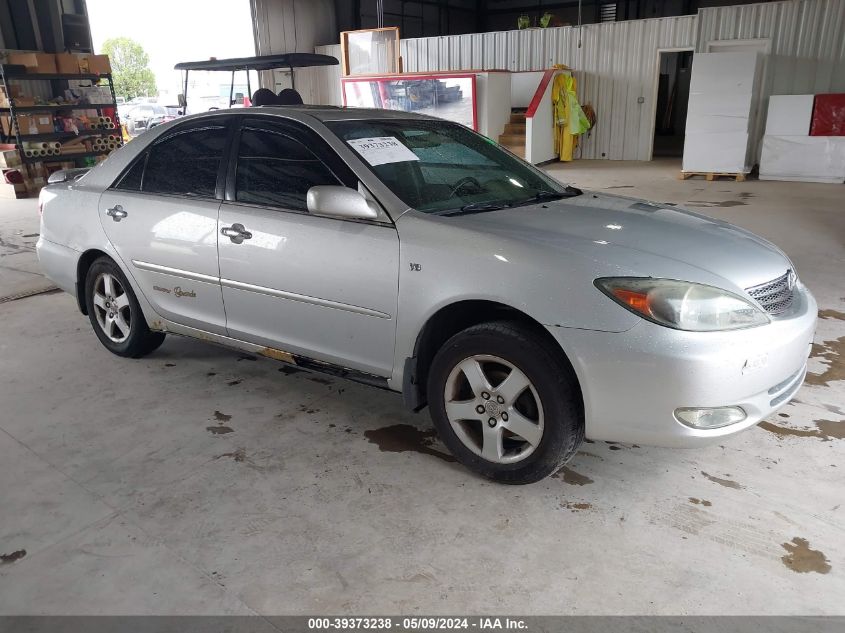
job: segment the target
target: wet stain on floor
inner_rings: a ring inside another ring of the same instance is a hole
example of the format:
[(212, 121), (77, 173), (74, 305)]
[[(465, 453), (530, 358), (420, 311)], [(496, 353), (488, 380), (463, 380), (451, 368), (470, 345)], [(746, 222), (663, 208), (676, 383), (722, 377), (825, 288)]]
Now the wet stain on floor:
[(593, 453), (586, 451), (580, 450), (582, 451), (578, 451), (577, 455), (580, 456), (592, 458), (602, 460), (602, 462), (604, 458), (594, 453)]
[(228, 382), (228, 386), (235, 386), (243, 382), (242, 379), (236, 379)]
[(207, 372), (207, 374), (205, 374), (209, 377), (212, 377), (217, 375), (216, 372)]
[(231, 427), (220, 424), (221, 425), (215, 426), (210, 426), (206, 427), (207, 431), (214, 435), (221, 435), (231, 433), (234, 431)]
[(566, 484), (582, 486), (594, 483), (594, 480), (571, 469), (567, 467), (564, 467), (552, 476), (553, 478), (562, 479)]
[(810, 549), (808, 540), (798, 537), (794, 537), (790, 543), (782, 543), (781, 545), (788, 553), (781, 558), (782, 562), (792, 570), (798, 573), (806, 573), (813, 572), (822, 574), (826, 574), (832, 569), (827, 558), (824, 553), (818, 550)]
[(27, 553), (25, 549), (21, 549), (15, 551), (8, 554), (4, 554), (0, 555), (0, 564), (11, 564), (25, 557)]
[(689, 497), (688, 499), (690, 503), (697, 505), (701, 505), (707, 507), (708, 507), (712, 506), (712, 502), (708, 501), (709, 500), (700, 499), (693, 497)]
[(329, 379), (316, 376), (312, 376), (314, 377), (309, 377), (308, 380), (309, 380), (316, 383), (327, 385), (329, 385), (333, 384), (333, 381)]
[(561, 507), (569, 510), (575, 512), (592, 509), (592, 506), (590, 503), (582, 502), (562, 502)]
[(845, 416), (845, 411), (841, 407), (829, 404), (823, 403), (819, 404), (826, 410), (832, 413)]
[(709, 480), (722, 486), (734, 489), (741, 490), (745, 487), (735, 481), (726, 478), (722, 478), (711, 475), (704, 471), (700, 471), (702, 475)]
[(845, 335), (836, 339), (819, 343), (813, 343), (810, 355), (813, 358), (827, 362), (827, 368), (820, 374), (813, 373), (808, 371), (804, 382), (809, 385), (820, 386), (828, 386), (831, 382), (839, 380), (845, 380)]
[(416, 452), (433, 456), (448, 462), (456, 462), (456, 458), (433, 447), (436, 433), (433, 429), (424, 431), (408, 424), (396, 424), (378, 429), (365, 431), (364, 436), (372, 443), (378, 446), (382, 452)]
[(687, 201), (686, 205), (705, 208), (727, 208), (747, 205), (746, 202), (739, 200), (728, 200), (726, 201)]
[(244, 462), (246, 459), (246, 453), (245, 448), (239, 448), (234, 451), (225, 453), (215, 456), (215, 459), (227, 458), (231, 458), (234, 462)]
[(830, 441), (834, 439), (845, 439), (845, 420), (834, 421), (832, 420), (815, 420), (816, 429), (794, 429), (773, 424), (765, 421), (758, 424), (759, 427), (782, 438), (789, 436), (800, 437), (810, 437), (822, 439), (824, 441)]
[(819, 310), (818, 314), (819, 318), (826, 319), (832, 319), (845, 321), (845, 312), (841, 312), (836, 310), (830, 309), (826, 309), (824, 310)]
[(164, 367), (171, 368), (169, 367), (174, 367), (177, 366), (173, 363), (165, 363)]
[(232, 416), (221, 412), (219, 410), (215, 410), (214, 415), (215, 420), (219, 422), (226, 422), (230, 420), (231, 420)]

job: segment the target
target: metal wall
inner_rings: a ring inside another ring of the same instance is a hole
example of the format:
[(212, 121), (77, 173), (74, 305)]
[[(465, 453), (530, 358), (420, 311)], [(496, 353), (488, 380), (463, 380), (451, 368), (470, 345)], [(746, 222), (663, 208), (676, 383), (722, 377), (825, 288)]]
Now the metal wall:
[(592, 105), (597, 115), (597, 125), (582, 142), (580, 152), (581, 158), (602, 158), (622, 160), (647, 160), (651, 158), (659, 49), (690, 48), (695, 46), (696, 16), (675, 17), (588, 25), (580, 27), (566, 27), (401, 40), (401, 50), (405, 71), (418, 71), (472, 69), (541, 70), (556, 64), (565, 64), (575, 70), (581, 102)]
[(312, 52), (315, 46), (331, 43), (338, 38), (333, 0), (250, 0), (254, 32), (256, 52), (260, 55), (294, 52)]
[(845, 0), (791, 0), (782, 2), (702, 9), (699, 13), (699, 35), (696, 51), (706, 52), (709, 41), (723, 40), (771, 39), (771, 46), (767, 71), (769, 81), (764, 90), (766, 94), (807, 94), (831, 92), (845, 92)]
[[(257, 55), (264, 55), (293, 52), (312, 52), (319, 45), (336, 40), (337, 34), (334, 0), (250, 0), (256, 51)], [(324, 71), (312, 68), (296, 69), (295, 86), (306, 103), (333, 103), (334, 94), (339, 94), (339, 67), (329, 67)], [(260, 86), (274, 90), (278, 88), (277, 80), (287, 82), (286, 73), (279, 71), (266, 71), (259, 73)], [(340, 48), (338, 44), (336, 57), (340, 60)]]
[[(725, 50), (741, 50), (743, 46), (761, 47), (769, 51), (764, 60), (756, 123), (750, 142), (750, 150), (755, 162), (759, 161), (770, 95), (845, 92), (845, 0), (791, 0), (782, 2), (711, 8), (700, 10), (697, 46), (697, 52)], [(710, 48), (714, 42), (731, 43), (728, 49), (721, 46)]]
[[(659, 50), (681, 49), (707, 50), (707, 41), (772, 38), (764, 95), (845, 91), (845, 0), (789, 0), (781, 2), (701, 9), (697, 16), (683, 16), (556, 28), (497, 32), (401, 40), (400, 45), (405, 71), (484, 69), (540, 70), (562, 62), (575, 70), (580, 101), (591, 104), (597, 113), (597, 125), (582, 142), (581, 158), (650, 160), (653, 141)], [(340, 103), (339, 91), (326, 84), (318, 91), (332, 99), (324, 103)], [(336, 75), (322, 74), (320, 84), (338, 82)], [(318, 47), (317, 52), (340, 55), (337, 47)]]
[[(299, 69), (297, 72), (307, 76), (307, 90), (311, 90), (306, 95), (304, 82), (298, 83), (298, 89), (306, 103), (330, 105), (342, 105), (341, 84), (341, 65)], [(339, 43), (331, 45), (314, 47), (316, 53), (333, 56), (339, 60), (341, 59), (341, 47)]]

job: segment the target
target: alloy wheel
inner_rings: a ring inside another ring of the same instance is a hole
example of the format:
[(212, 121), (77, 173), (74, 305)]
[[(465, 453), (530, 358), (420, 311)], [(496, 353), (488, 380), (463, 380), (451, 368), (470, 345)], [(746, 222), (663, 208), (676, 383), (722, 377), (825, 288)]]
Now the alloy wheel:
[(131, 308), (128, 296), (119, 279), (110, 273), (101, 273), (96, 278), (93, 290), (93, 301), (96, 319), (99, 325), (108, 338), (115, 343), (122, 343), (129, 337), (131, 326)]
[(450, 372), (445, 385), (444, 399), (447, 418), (459, 439), (468, 449), (490, 462), (503, 464), (519, 462), (533, 453), (542, 439), (544, 427), (543, 407), (537, 391), (525, 373), (510, 362), (493, 355), (474, 355), (459, 362)]

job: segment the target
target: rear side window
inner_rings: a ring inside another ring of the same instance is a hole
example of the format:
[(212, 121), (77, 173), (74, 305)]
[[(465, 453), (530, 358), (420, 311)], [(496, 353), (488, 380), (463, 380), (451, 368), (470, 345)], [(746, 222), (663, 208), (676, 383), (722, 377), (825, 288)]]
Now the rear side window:
[(135, 162), (129, 170), (125, 173), (116, 186), (116, 188), (122, 190), (137, 191), (141, 191), (142, 180), (146, 158), (146, 154), (142, 154)]
[(236, 200), (241, 202), (273, 206), (302, 211), (307, 210), (306, 195), (310, 187), (318, 185), (337, 185), (341, 184), (329, 168), (302, 143), (283, 133), (247, 128), (242, 131), (239, 145), (236, 178)]
[(146, 192), (205, 197), (214, 197), (218, 174), (226, 143), (227, 130), (224, 126), (216, 126), (180, 132), (154, 145), (149, 151), (143, 178), (142, 190)]

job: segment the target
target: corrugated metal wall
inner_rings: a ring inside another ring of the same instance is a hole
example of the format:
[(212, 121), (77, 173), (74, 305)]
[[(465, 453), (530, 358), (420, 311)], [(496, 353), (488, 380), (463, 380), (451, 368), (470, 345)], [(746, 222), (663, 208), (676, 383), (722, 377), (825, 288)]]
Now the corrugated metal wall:
[(475, 69), (542, 70), (559, 63), (572, 67), (579, 82), (579, 98), (594, 107), (598, 123), (582, 144), (580, 153), (583, 158), (648, 160), (651, 156), (659, 49), (694, 48), (696, 33), (696, 15), (666, 18), (586, 25), (580, 28), (568, 27), (401, 40), (401, 48), (405, 70), (413, 71)]
[(767, 94), (805, 94), (831, 92), (845, 92), (845, 0), (793, 0), (782, 2), (702, 9), (699, 13), (699, 35), (696, 51), (706, 52), (708, 42), (718, 40), (771, 39), (771, 54), (768, 61), (769, 87)]
[[(341, 84), (341, 65), (330, 66), (301, 69), (297, 72), (309, 75), (307, 80), (312, 91), (312, 97), (309, 101), (302, 89), (302, 83), (298, 84), (301, 93), (306, 103), (330, 105), (342, 105)], [(334, 45), (318, 46), (314, 48), (316, 53), (332, 56), (339, 60), (341, 59), (341, 47), (339, 43)]]
[(752, 156), (759, 160), (769, 96), (785, 94), (813, 94), (831, 92), (845, 92), (845, 0), (792, 0), (781, 2), (712, 8), (700, 10), (696, 52), (707, 52), (712, 42), (734, 42), (733, 51), (738, 44), (766, 41), (770, 49), (764, 64), (756, 129), (750, 141)]
[[(583, 143), (580, 157), (647, 160), (651, 157), (658, 69), (658, 50), (689, 48), (704, 51), (709, 40), (772, 38), (772, 50), (763, 94), (796, 94), (845, 90), (845, 0), (789, 0), (781, 2), (701, 9), (698, 15), (586, 25), (579, 29), (575, 27), (498, 32), (402, 40), (400, 44), (405, 71), (457, 70), (474, 69), (541, 70), (560, 62), (575, 69), (581, 102), (591, 104), (597, 112), (597, 125)], [(326, 85), (319, 93), (336, 99), (326, 103), (340, 103), (340, 90)], [(318, 47), (316, 51), (339, 56), (339, 46)], [(325, 73), (321, 81), (337, 82), (336, 76)]]

